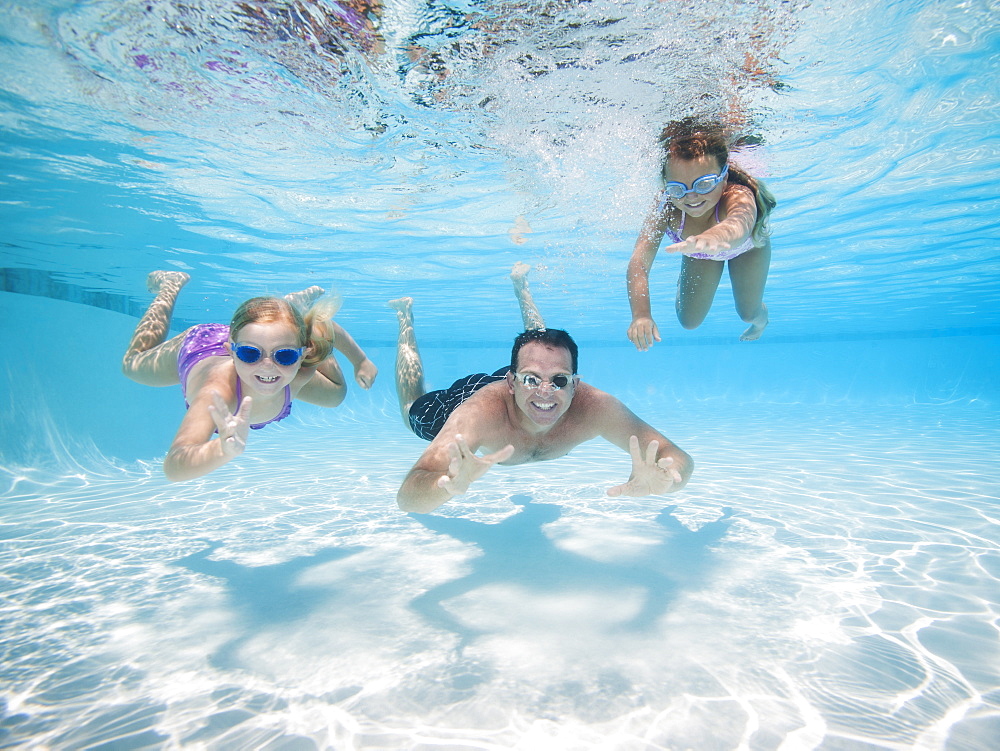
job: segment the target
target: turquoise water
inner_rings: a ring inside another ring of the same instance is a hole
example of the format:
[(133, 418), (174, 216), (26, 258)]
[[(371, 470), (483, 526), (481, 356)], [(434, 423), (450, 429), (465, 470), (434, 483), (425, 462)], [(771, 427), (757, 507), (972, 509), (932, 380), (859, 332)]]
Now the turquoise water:
[[(854, 2), (847, 6), (792, 2), (386, 3), (365, 24), (336, 3), (109, 2), (2, 3), (2, 227), (0, 481), (0, 746), (33, 748), (378, 749), (993, 749), (1000, 734), (998, 380), (1000, 324), (996, 3)], [(628, 476), (628, 456), (602, 442), (586, 443), (561, 460), (498, 470), (431, 517), (396, 511), (395, 489), (424, 446), (398, 420), (392, 385), (395, 319), (385, 300), (411, 294), (430, 386), (501, 364), (520, 322), (507, 274), (516, 260), (530, 263), (533, 293), (546, 318), (580, 340), (582, 377), (617, 396), (695, 457), (696, 473), (685, 491), (664, 498), (608, 499), (603, 491)], [(177, 389), (142, 388), (119, 375), (120, 355), (148, 298), (143, 280), (155, 267), (189, 271), (174, 323), (225, 321), (242, 298), (321, 284), (345, 299), (339, 318), (381, 369), (373, 391), (354, 389), (336, 411), (296, 404), (291, 418), (260, 433), (241, 459), (196, 482), (167, 484), (158, 466), (184, 409)], [(627, 346), (624, 267), (656, 179), (651, 141), (663, 122), (696, 106), (733, 109), (763, 142), (738, 156), (768, 179), (779, 199), (767, 296), (773, 322), (759, 343), (742, 344), (726, 280), (704, 326), (682, 332), (671, 311), (677, 261), (660, 257), (651, 278), (663, 343), (644, 355)]]

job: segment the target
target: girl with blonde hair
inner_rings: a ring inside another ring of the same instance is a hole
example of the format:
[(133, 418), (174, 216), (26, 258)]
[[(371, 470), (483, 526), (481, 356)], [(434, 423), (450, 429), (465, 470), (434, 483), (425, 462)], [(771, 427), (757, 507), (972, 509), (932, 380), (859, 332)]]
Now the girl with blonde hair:
[(346, 382), (331, 350), (338, 349), (354, 366), (356, 382), (366, 389), (371, 387), (378, 370), (344, 329), (331, 319), (339, 306), (330, 298), (319, 299), (324, 290), (316, 286), (282, 298), (256, 297), (241, 303), (230, 324), (199, 324), (170, 339), (166, 339), (177, 295), (190, 278), (185, 272), (155, 271), (148, 276), (147, 286), (156, 296), (137, 327), (123, 359), (123, 373), (136, 382), (153, 386), (181, 385), (188, 408), (164, 461), (164, 475), (175, 482), (208, 474), (243, 453), (250, 429), (260, 429), (289, 415), (293, 398), (326, 407), (337, 407), (346, 395)]

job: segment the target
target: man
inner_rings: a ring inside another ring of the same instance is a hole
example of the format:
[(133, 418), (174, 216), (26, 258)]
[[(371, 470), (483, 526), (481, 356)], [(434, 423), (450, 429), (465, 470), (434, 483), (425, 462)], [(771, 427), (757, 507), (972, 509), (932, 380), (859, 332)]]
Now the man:
[[(627, 482), (607, 490), (608, 496), (644, 496), (676, 491), (685, 485), (694, 467), (691, 457), (625, 407), (617, 398), (581, 381), (577, 373), (577, 345), (565, 331), (545, 328), (528, 292), (525, 264), (517, 264), (511, 274), (527, 329), (514, 340), (510, 366), (491, 375), (479, 374), (458, 380), (447, 390), (424, 393), (422, 368), (413, 331), (411, 298), (390, 301), (399, 318), (396, 379), (402, 418), (417, 435), (432, 441), (402, 483), (396, 499), (402, 511), (429, 513), (454, 496), (462, 494), (495, 464), (513, 465), (561, 457), (580, 444), (599, 435), (632, 455), (632, 474)], [(480, 457), (475, 452), (481, 449), (488, 453)]]

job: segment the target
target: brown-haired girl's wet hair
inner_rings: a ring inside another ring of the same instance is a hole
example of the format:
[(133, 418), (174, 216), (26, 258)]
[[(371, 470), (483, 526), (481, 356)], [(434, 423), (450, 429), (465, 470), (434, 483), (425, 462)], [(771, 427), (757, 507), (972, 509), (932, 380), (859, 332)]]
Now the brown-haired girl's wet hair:
[(256, 297), (245, 301), (236, 310), (230, 324), (230, 338), (235, 341), (241, 329), (251, 323), (264, 323), (281, 322), (291, 325), (295, 330), (298, 345), (306, 348), (302, 361), (303, 366), (314, 366), (326, 359), (331, 353), (333, 341), (330, 327), (326, 325), (340, 307), (337, 301), (326, 298), (316, 301), (304, 315), (293, 305), (285, 299), (272, 297)]
[(674, 158), (689, 160), (704, 157), (712, 157), (717, 161), (720, 170), (729, 163), (728, 181), (751, 189), (755, 197), (758, 215), (751, 235), (756, 242), (761, 242), (768, 233), (767, 220), (777, 201), (764, 183), (754, 178), (729, 160), (729, 139), (722, 124), (712, 119), (691, 116), (669, 123), (660, 134), (659, 141), (665, 152), (663, 171), (665, 173), (667, 160)]

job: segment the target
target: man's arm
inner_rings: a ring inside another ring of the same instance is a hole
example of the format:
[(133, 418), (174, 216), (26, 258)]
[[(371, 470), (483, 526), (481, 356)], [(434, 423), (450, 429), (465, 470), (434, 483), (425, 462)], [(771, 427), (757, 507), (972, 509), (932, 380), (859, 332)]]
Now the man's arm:
[(495, 464), (509, 459), (515, 448), (510, 444), (494, 453), (481, 457), (474, 454), (484, 443), (483, 437), (503, 432), (506, 414), (502, 404), (491, 399), (481, 390), (456, 409), (441, 430), (409, 472), (397, 494), (397, 502), (402, 511), (428, 513), (455, 496), (465, 493), (473, 482), (481, 477)]
[(436, 447), (432, 444), (409, 472), (397, 495), (397, 502), (401, 510), (410, 512), (427, 513), (434, 510), (454, 496), (464, 494), (473, 482), (481, 477), (495, 464), (510, 458), (515, 448), (509, 445), (497, 452), (480, 457), (461, 434), (456, 434), (453, 440), (447, 441)]
[(630, 454), (633, 462), (632, 472), (628, 482), (608, 490), (609, 495), (626, 495), (639, 497), (677, 491), (686, 485), (693, 471), (693, 459), (675, 444), (637, 416), (616, 398), (604, 392), (594, 389), (592, 409), (594, 420), (602, 437)]

